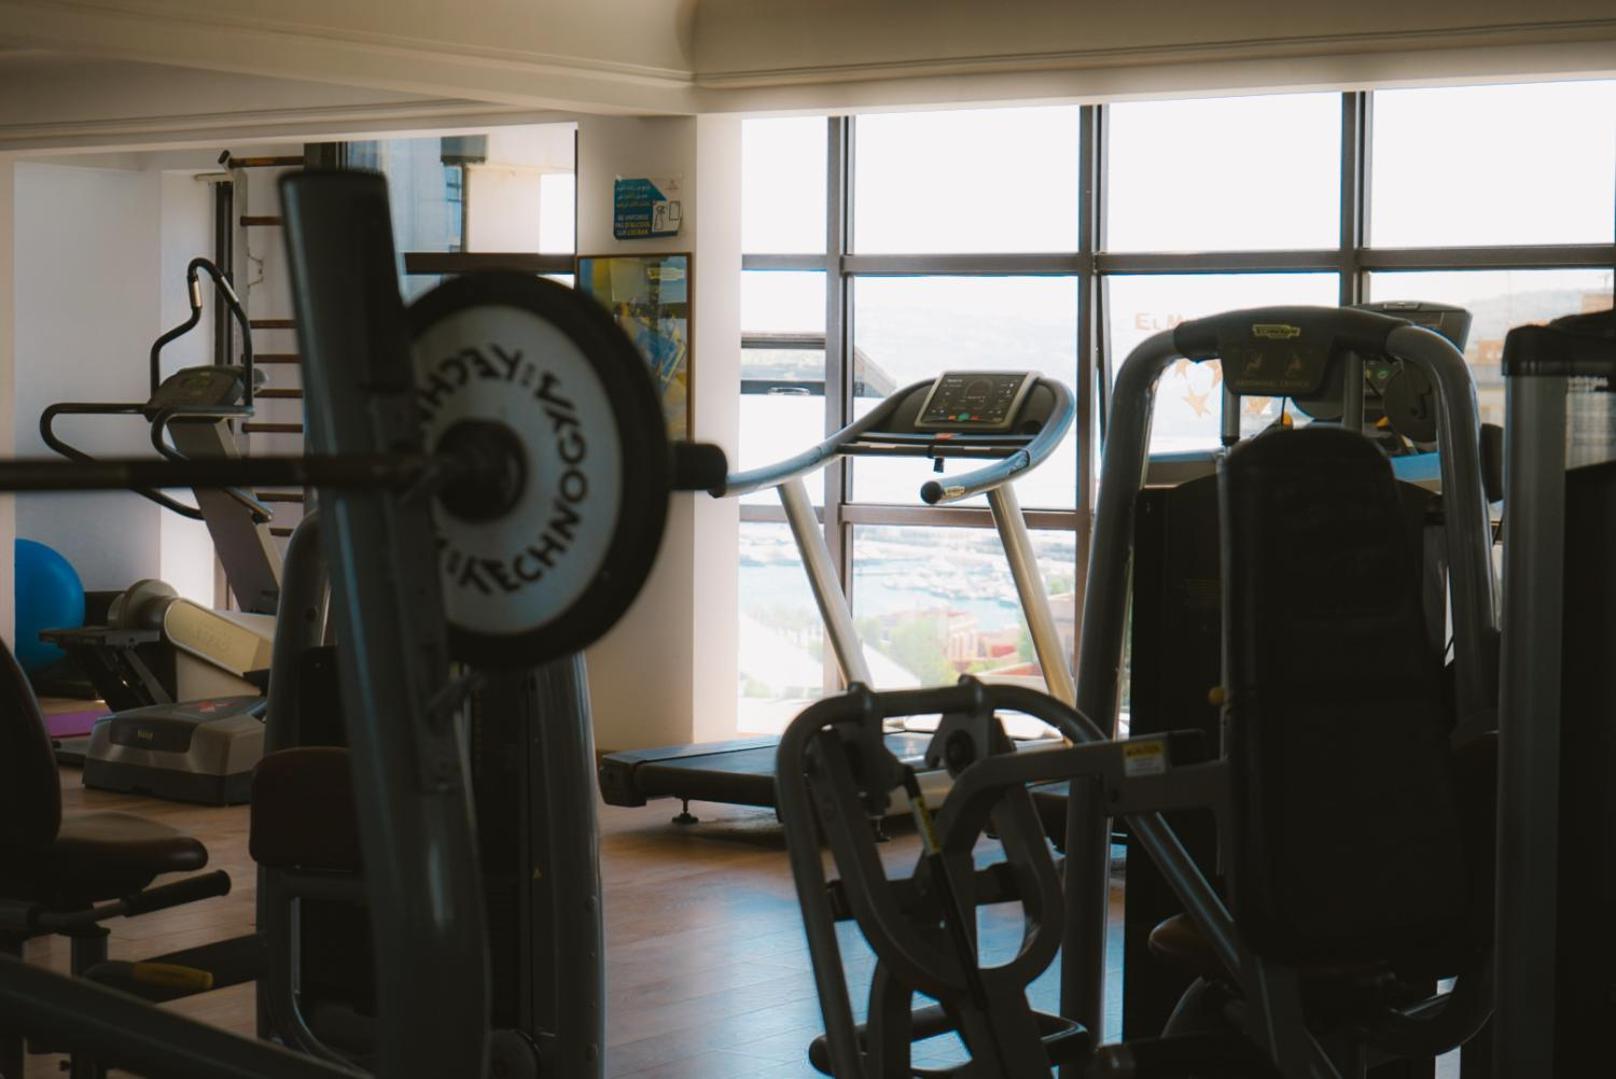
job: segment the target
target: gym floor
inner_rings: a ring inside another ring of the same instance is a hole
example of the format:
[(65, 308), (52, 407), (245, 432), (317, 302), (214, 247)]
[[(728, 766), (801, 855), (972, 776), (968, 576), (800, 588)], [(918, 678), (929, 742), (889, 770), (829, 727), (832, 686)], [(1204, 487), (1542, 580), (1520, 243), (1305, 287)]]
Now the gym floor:
[[(600, 807), (607, 944), (607, 1075), (643, 1079), (779, 1079), (817, 1075), (805, 1058), (808, 1043), (822, 1027), (782, 834), (771, 811), (701, 804), (691, 807), (703, 822), (688, 828), (669, 824), (678, 803), (662, 802), (638, 809)], [(228, 897), (110, 924), (113, 958), (140, 958), (247, 933), (254, 925), (255, 870), (247, 851), (247, 808), (199, 807), (83, 789), (77, 769), (61, 769), (64, 812), (117, 811), (158, 819), (198, 837), (210, 850), (210, 867), (229, 870), (235, 887)], [(253, 987), (249, 983), (169, 1004), (169, 1008), (249, 1036), (253, 1031)], [(1019, 942), (1020, 920), (1007, 908), (983, 925), (984, 955), (992, 961)], [(857, 1001), (867, 983), (873, 959), (849, 931), (842, 938)], [(911, 867), (919, 845), (903, 821), (895, 819), (886, 855), (892, 866)], [(66, 940), (50, 938), (29, 942), (28, 959), (65, 971), (69, 965)], [(57, 1077), (59, 1057), (30, 1057), (26, 1079)], [(1034, 1005), (1052, 1010), (1056, 994), (1052, 970), (1034, 986)], [(1111, 961), (1120, 962), (1120, 892), (1113, 890)], [(951, 1056), (941, 1039), (932, 1051), (939, 1062)], [(1107, 1033), (1115, 1038), (1120, 1019), (1111, 1013)], [(1114, 992), (1119, 983), (1115, 969), (1108, 980)]]

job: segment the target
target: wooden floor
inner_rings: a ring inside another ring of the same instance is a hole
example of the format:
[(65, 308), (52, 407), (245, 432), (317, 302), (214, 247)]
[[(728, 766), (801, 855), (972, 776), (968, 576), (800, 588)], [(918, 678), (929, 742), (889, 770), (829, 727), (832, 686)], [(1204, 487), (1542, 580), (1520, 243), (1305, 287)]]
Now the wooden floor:
[[(769, 811), (694, 804), (701, 824), (677, 827), (668, 821), (677, 803), (660, 802), (641, 809), (600, 808), (607, 945), (607, 1074), (642, 1079), (816, 1076), (806, 1061), (806, 1045), (822, 1028), (780, 828)], [(75, 769), (62, 769), (65, 811), (112, 810), (148, 815), (194, 834), (209, 847), (212, 867), (228, 869), (236, 885), (229, 897), (111, 924), (113, 958), (138, 958), (246, 933), (254, 927), (253, 870), (246, 848), (245, 808), (205, 808), (84, 790)], [(246, 1035), (253, 1029), (253, 986), (244, 985), (177, 1002), (172, 1009)], [(1008, 909), (982, 929), (986, 957), (1019, 939), (1019, 923)], [(64, 940), (38, 940), (29, 945), (28, 959), (65, 971), (69, 962)], [(845, 952), (858, 1001), (873, 961), (849, 932)], [(915, 841), (899, 829), (884, 853), (897, 864), (912, 863)], [(59, 1058), (33, 1057), (26, 1074), (29, 1079), (57, 1076)], [(1054, 1006), (1054, 979), (1048, 974), (1033, 989), (1036, 1005)], [(948, 1058), (955, 1048), (944, 1043), (929, 1050), (935, 1059)], [(1113, 999), (1107, 1024), (1111, 1038), (1119, 1025)], [(1120, 919), (1119, 895), (1113, 894), (1113, 924)], [(1110, 955), (1120, 954), (1115, 923)], [(1114, 970), (1108, 982), (1114, 993), (1119, 981)]]

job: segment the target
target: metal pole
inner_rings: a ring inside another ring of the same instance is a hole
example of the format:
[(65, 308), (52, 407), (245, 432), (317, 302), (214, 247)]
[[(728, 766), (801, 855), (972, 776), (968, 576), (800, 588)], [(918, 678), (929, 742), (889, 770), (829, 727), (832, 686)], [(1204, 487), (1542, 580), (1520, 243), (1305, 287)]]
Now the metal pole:
[(1415, 363), (1429, 374), (1438, 391), (1440, 460), (1454, 628), (1460, 730), (1492, 730), (1498, 698), (1498, 666), (1495, 652), (1498, 621), (1496, 588), (1492, 558), (1492, 530), (1480, 467), (1480, 425), (1473, 379), (1461, 353), (1446, 338), (1431, 330), (1411, 325), (1397, 328), (1388, 335), (1386, 347), (1392, 354)]
[(829, 641), (844, 677), (849, 682), (871, 686), (872, 682), (846, 597), (840, 587), (823, 531), (815, 514), (805, 486), (800, 477), (794, 477), (778, 485), (777, 490), (824, 623)]
[(9, 1028), (21, 1030), (48, 1044), (69, 1046), (104, 1063), (167, 1079), (257, 1079), (271, 1075), (288, 1079), (353, 1079), (360, 1073), (303, 1056), (275, 1044), (250, 1040), (85, 980), (69, 978), (0, 952), (0, 1010)]
[[(331, 618), (343, 646), (338, 655), (373, 945), (378, 1008), (376, 1071), (400, 1079), (478, 1075), (486, 1068), (489, 968), (483, 891), (465, 755), (454, 712), (437, 705), (449, 685), (447, 635), (430, 508), (425, 499), (402, 499), (384, 492), (331, 490), (322, 495), (322, 529), (332, 587)], [(307, 417), (310, 446), (319, 452), (372, 454), (382, 447), (420, 451), (413, 367), (404, 307), (398, 291), (385, 179), (374, 174), (310, 172), (292, 176), (280, 184), (299, 341), (309, 391)]]
[[(1148, 461), (1148, 442), (1157, 383), (1170, 360), (1178, 355), (1172, 331), (1161, 331), (1137, 346), (1119, 371), (1113, 391), (1087, 579), (1076, 682), (1077, 709), (1097, 724), (1105, 735), (1114, 737), (1123, 640), (1127, 619), (1134, 508)], [(1071, 783), (1067, 814), (1065, 880), (1066, 923), (1061, 962), (1061, 1014), (1085, 1024), (1098, 1036), (1103, 1033), (1106, 926), (1109, 908), (1110, 827), (1099, 784), (1087, 779)]]
[(1362, 433), (1364, 425), (1364, 379), (1363, 358), (1356, 353), (1352, 353), (1343, 360), (1344, 375), (1343, 401), (1341, 426), (1354, 432)]
[(987, 491), (987, 497), (996, 528), (1000, 536), (1027, 621), (1032, 643), (1050, 693), (1065, 703), (1074, 705), (1076, 697), (1075, 684), (1060, 645), (1060, 640), (1024, 517), (1012, 484), (1006, 483)]
[[(214, 184), (214, 264), (219, 267), (227, 282), (233, 280), (235, 221), (235, 188), (233, 178)], [(214, 365), (233, 365), (233, 325), (222, 305), (216, 305), (212, 315), (214, 334)]]
[(1503, 644), (1500, 676), (1494, 1015), (1495, 1075), (1501, 1078), (1554, 1075), (1555, 1041), (1560, 742), (1565, 494), (1565, 377), (1514, 377), (1507, 383), (1504, 557), (1505, 569)]

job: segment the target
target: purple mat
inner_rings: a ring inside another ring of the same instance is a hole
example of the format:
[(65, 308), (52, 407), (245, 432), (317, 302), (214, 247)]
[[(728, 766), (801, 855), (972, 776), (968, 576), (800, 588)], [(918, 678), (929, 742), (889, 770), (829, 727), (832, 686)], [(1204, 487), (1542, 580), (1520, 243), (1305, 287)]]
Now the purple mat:
[(84, 736), (90, 733), (96, 720), (108, 715), (105, 710), (98, 710), (64, 713), (44, 716), (49, 736), (57, 739)]

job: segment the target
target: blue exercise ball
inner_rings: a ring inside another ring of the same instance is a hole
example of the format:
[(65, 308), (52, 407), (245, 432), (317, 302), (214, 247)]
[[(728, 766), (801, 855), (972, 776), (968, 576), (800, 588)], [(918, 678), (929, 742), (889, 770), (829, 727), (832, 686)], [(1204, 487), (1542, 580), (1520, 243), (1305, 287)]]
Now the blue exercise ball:
[(20, 538), (15, 541), (15, 655), (26, 672), (37, 672), (65, 657), (60, 649), (39, 639), (41, 630), (60, 628), (76, 628), (83, 625), (85, 614), (85, 596), (82, 582), (71, 564), (53, 548), (35, 541)]

